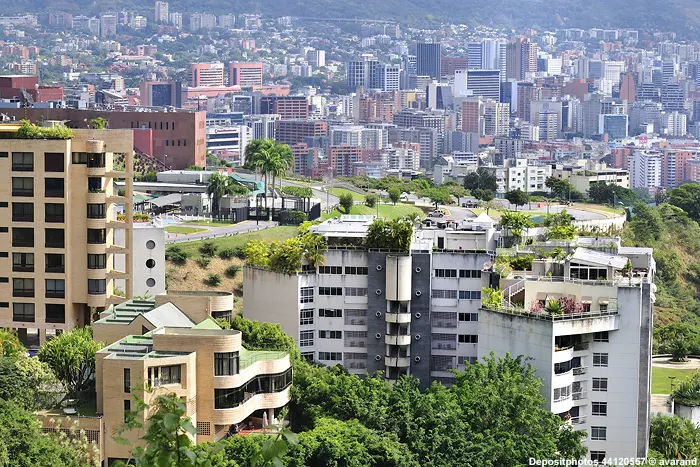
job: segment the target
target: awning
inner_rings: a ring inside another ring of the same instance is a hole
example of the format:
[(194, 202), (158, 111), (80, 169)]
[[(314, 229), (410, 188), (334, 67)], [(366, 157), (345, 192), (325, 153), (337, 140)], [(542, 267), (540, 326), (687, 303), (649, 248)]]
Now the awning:
[(598, 302), (600, 304), (608, 304), (609, 302), (609, 298), (607, 297), (599, 297)]
[(592, 297), (588, 296), (583, 296), (581, 299), (581, 303), (584, 304), (591, 304), (592, 302)]
[(556, 293), (538, 292), (536, 296), (537, 301), (538, 300), (556, 300), (562, 297), (564, 295), (561, 293)]
[(178, 193), (174, 193), (162, 197), (156, 198), (149, 200), (150, 203), (156, 206), (160, 207), (177, 204), (181, 203), (182, 199), (182, 194)]

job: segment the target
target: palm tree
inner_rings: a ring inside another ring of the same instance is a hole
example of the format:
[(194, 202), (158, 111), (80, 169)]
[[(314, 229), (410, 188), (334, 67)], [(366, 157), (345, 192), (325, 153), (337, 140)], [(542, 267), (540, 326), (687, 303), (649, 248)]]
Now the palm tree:
[(232, 178), (222, 173), (216, 172), (210, 177), (207, 189), (207, 194), (212, 201), (212, 214), (216, 213), (218, 217), (220, 205), (220, 199), (229, 193), (229, 195), (234, 193)]
[(276, 196), (275, 189), (277, 176), (280, 180), (280, 191), (282, 188), (282, 178), (293, 164), (293, 154), (290, 147), (285, 144), (279, 144), (275, 143), (273, 147), (274, 158), (273, 159), (272, 181), (273, 203), (273, 211), (274, 209), (274, 204)]

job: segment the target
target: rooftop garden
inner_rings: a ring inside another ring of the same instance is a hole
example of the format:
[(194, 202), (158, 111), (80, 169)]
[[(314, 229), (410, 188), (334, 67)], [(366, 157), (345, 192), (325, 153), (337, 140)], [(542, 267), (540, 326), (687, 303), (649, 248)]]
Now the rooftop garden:
[(324, 263), (324, 255), (328, 248), (326, 238), (321, 235), (309, 232), (308, 228), (300, 228), (297, 236), (281, 241), (251, 240), (245, 249), (245, 261), (250, 265), (288, 274), (295, 274), (302, 271), (302, 265), (304, 261), (315, 268)]
[(16, 133), (15, 138), (20, 139), (44, 139), (67, 140), (73, 138), (74, 134), (73, 130), (63, 125), (59, 125), (52, 127), (42, 127), (32, 123), (27, 120), (21, 120), (22, 125)]

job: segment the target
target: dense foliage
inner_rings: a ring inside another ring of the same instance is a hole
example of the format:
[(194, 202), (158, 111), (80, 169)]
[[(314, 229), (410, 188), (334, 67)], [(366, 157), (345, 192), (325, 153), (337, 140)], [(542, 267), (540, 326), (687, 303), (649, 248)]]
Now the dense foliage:
[(281, 192), (283, 194), (300, 198), (309, 198), (313, 197), (313, 193), (311, 187), (306, 187), (289, 185), (282, 187)]
[(489, 191), (492, 193), (496, 191), (498, 186), (497, 183), (497, 178), (495, 174), (483, 167), (479, 167), (475, 172), (470, 172), (465, 176), (463, 185), (465, 189), (472, 191), (472, 194), (476, 189)]
[(409, 252), (415, 220), (407, 218), (389, 220), (381, 219), (375, 219), (369, 227), (365, 243), (368, 249), (379, 249)]
[(34, 124), (27, 120), (22, 120), (22, 124), (16, 134), (16, 138), (21, 139), (54, 139), (65, 140), (73, 138), (74, 134), (73, 130), (63, 125), (57, 125), (53, 127), (41, 127)]
[(326, 238), (321, 235), (306, 231), (300, 228), (298, 235), (283, 241), (250, 241), (245, 249), (245, 260), (249, 265), (289, 274), (294, 274), (301, 271), (303, 261), (314, 266), (323, 265), (324, 255), (328, 248)]
[(350, 214), (352, 208), (354, 204), (354, 200), (352, 194), (348, 193), (344, 193), (339, 196), (339, 205), (342, 207), (346, 214)]
[(700, 428), (696, 427), (690, 420), (674, 416), (670, 417), (661, 415), (656, 415), (651, 421), (649, 448), (659, 453), (662, 458), (671, 459), (697, 459), (700, 455)]

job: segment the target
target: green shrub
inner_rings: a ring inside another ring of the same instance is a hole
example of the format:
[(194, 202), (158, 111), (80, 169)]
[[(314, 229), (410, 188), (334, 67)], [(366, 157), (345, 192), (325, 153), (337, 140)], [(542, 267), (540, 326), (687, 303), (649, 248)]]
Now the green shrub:
[(221, 250), (218, 254), (219, 257), (224, 260), (229, 260), (234, 258), (237, 257), (237, 251), (233, 248), (228, 248)]
[(296, 226), (300, 225), (307, 220), (307, 216), (304, 212), (296, 210), (285, 212), (284, 216), (280, 216), (280, 220), (282, 225), (296, 225)]
[(167, 259), (175, 263), (181, 264), (185, 262), (189, 256), (189, 253), (182, 251), (178, 245), (171, 245), (166, 251), (166, 259)]
[(213, 274), (209, 274), (205, 282), (209, 285), (212, 286), (218, 286), (221, 282), (221, 277), (219, 274), (215, 274), (211, 273)]
[(234, 264), (227, 267), (225, 271), (225, 275), (232, 278), (236, 276), (241, 269), (241, 266), (239, 265)]
[(216, 254), (216, 248), (215, 244), (211, 241), (205, 241), (199, 248), (200, 253), (209, 257), (214, 257)]
[(207, 257), (200, 257), (198, 258), (197, 258), (196, 262), (201, 268), (205, 268), (208, 267), (211, 262), (211, 258)]
[(514, 270), (524, 271), (527, 270), (531, 270), (532, 262), (534, 258), (532, 255), (527, 255), (523, 256), (515, 256), (511, 258), (510, 263), (510, 267)]

